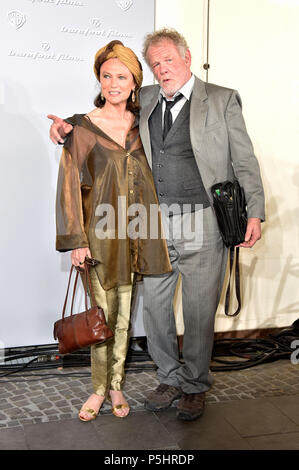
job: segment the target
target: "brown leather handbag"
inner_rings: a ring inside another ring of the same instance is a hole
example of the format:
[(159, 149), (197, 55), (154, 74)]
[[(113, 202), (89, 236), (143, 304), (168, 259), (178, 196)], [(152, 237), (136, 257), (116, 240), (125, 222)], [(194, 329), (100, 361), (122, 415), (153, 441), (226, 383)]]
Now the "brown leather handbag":
[[(56, 341), (58, 338), (58, 349), (60, 354), (67, 354), (90, 345), (104, 342), (115, 335), (107, 325), (104, 312), (102, 308), (96, 305), (95, 299), (90, 280), (89, 269), (89, 263), (85, 262), (84, 270), (76, 267), (77, 270), (74, 284), (70, 316), (65, 317), (65, 313), (70, 285), (73, 270), (74, 266), (71, 267), (66, 295), (61, 319), (55, 322), (53, 334)], [(85, 305), (86, 311), (77, 314), (73, 314), (73, 306), (75, 294), (79, 273), (84, 271), (85, 282), (83, 282), (85, 293)], [(90, 309), (87, 308), (87, 286), (88, 286), (92, 305)]]

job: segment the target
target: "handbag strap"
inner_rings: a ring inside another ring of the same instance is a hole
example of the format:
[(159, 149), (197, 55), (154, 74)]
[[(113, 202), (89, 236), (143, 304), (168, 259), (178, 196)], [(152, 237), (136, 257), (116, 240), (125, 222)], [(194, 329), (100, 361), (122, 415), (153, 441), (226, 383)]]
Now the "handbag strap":
[(77, 284), (79, 273), (77, 270), (74, 283), (73, 292), (72, 298), (71, 309), (71, 313), (70, 313), (72, 316), (74, 301), (76, 288), (77, 286)]
[[(85, 306), (86, 310), (88, 309), (87, 304), (87, 284), (88, 286), (91, 298), (91, 303), (92, 307), (97, 306), (91, 283), (89, 271), (89, 263), (85, 261), (84, 265), (85, 265), (84, 269), (80, 268), (76, 268), (76, 274), (74, 284), (72, 297), (71, 310), (70, 315), (72, 315), (75, 295), (79, 274), (84, 272), (84, 280), (83, 285), (85, 293)], [(68, 282), (67, 290), (64, 304), (62, 314), (62, 319), (64, 319), (70, 286), (72, 274), (73, 273), (74, 265), (72, 265), (70, 271)]]
[[(225, 315), (232, 317), (237, 316), (241, 309), (241, 304), (240, 285), (240, 281), (239, 258), (239, 247), (230, 246), (230, 252), (229, 261), (230, 267), (229, 280), (226, 292), (225, 301)], [(235, 289), (236, 297), (238, 302), (238, 306), (236, 310), (233, 314), (229, 314), (230, 292), (230, 285), (233, 267), (234, 263), (234, 255), (236, 255), (235, 266)]]
[[(71, 278), (72, 276), (74, 266), (72, 264), (70, 271), (68, 282), (67, 290), (64, 304), (62, 314), (62, 319), (64, 319), (65, 313), (67, 302), (69, 291)], [(74, 291), (73, 293), (72, 306), (73, 306), (74, 295)], [(76, 285), (77, 275), (76, 277), (75, 283)]]
[(84, 284), (85, 296), (85, 301), (86, 311), (87, 309), (87, 284), (88, 286), (88, 287), (91, 299), (91, 306), (93, 307), (97, 305), (92, 287), (90, 277), (89, 268), (90, 264), (87, 261), (83, 264), (85, 264), (84, 273), (85, 282), (82, 284)]

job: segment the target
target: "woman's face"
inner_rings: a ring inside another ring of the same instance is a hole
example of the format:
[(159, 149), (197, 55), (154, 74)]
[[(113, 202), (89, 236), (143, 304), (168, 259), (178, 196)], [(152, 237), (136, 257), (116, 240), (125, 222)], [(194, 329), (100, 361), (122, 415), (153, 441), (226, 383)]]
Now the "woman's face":
[(100, 81), (101, 85), (102, 93), (107, 102), (114, 104), (119, 104), (127, 100), (132, 92), (135, 88), (135, 83), (134, 78), (132, 74), (126, 66), (117, 58), (111, 58), (104, 62), (101, 67), (100, 72)]

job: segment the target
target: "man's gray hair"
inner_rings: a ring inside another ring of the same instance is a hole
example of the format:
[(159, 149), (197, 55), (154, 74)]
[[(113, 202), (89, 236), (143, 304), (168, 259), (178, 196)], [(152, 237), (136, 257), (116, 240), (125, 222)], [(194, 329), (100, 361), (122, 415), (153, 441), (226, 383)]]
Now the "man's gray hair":
[(170, 41), (174, 43), (182, 57), (184, 57), (186, 52), (189, 48), (186, 40), (179, 32), (174, 29), (170, 28), (163, 28), (147, 35), (144, 40), (142, 54), (144, 59), (148, 65), (150, 65), (147, 58), (147, 53), (150, 46), (159, 44), (164, 41)]

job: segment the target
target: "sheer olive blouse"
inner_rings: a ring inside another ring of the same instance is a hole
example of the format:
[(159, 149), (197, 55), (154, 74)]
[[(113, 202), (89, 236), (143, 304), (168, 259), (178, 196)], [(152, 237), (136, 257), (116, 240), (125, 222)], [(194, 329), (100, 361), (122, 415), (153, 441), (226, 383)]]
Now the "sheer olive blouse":
[(75, 125), (65, 142), (59, 168), (56, 203), (56, 249), (63, 252), (82, 247), (89, 247), (93, 258), (101, 262), (95, 267), (102, 287), (107, 290), (117, 286), (131, 284), (131, 272), (142, 274), (160, 274), (171, 271), (166, 242), (162, 235), (160, 215), (157, 211), (158, 203), (151, 171), (147, 162), (140, 139), (138, 125), (135, 123), (127, 135), (125, 149), (121, 146), (83, 115), (75, 115), (67, 121)]

